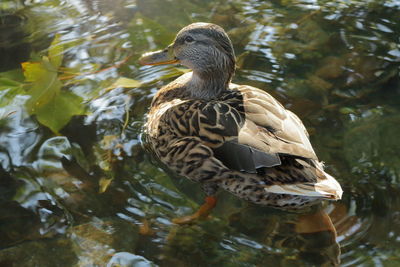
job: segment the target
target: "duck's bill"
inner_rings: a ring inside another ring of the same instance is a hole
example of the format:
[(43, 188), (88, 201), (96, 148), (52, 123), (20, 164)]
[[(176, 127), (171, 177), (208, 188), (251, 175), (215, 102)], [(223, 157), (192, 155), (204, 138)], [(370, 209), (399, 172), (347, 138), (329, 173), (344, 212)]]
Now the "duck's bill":
[(168, 49), (152, 52), (148, 52), (150, 53), (143, 54), (139, 60), (139, 63), (143, 65), (157, 65), (170, 64), (174, 64), (179, 62), (179, 60), (173, 55), (172, 50), (167, 48)]

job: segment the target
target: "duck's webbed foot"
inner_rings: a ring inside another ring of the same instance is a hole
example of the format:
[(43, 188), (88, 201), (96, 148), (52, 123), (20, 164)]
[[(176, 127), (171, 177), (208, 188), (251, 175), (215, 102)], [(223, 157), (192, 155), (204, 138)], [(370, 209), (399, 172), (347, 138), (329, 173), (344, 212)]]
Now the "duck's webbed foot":
[(212, 210), (216, 205), (217, 200), (215, 196), (208, 196), (205, 198), (205, 202), (194, 214), (178, 218), (173, 219), (172, 222), (178, 224), (189, 224), (194, 222), (198, 220), (205, 219), (208, 217)]

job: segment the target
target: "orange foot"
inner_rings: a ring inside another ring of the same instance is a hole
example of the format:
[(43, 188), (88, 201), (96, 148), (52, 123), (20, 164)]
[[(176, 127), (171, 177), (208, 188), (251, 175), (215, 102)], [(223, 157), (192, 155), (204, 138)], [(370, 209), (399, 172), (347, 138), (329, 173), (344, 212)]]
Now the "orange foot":
[(189, 224), (194, 222), (200, 219), (205, 219), (208, 217), (212, 210), (216, 205), (217, 199), (213, 196), (209, 196), (205, 198), (205, 202), (194, 214), (178, 218), (173, 219), (172, 222), (176, 224)]

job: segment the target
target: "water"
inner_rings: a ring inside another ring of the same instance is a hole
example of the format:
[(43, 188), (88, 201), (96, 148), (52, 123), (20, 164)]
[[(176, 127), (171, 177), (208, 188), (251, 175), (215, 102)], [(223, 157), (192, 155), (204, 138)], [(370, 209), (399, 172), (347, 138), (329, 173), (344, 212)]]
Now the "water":
[[(400, 189), (399, 185), (400, 85), (399, 69), (400, 61), (400, 3), (395, 0), (380, 1), (298, 0), (249, 1), (119, 0), (50, 0), (5, 1), (0, 4), (0, 266), (259, 266), (326, 265), (397, 266), (400, 262)], [(198, 186), (169, 176), (146, 152), (141, 142), (141, 129), (146, 111), (156, 90), (184, 72), (179, 66), (141, 67), (136, 61), (143, 52), (166, 47), (180, 28), (194, 21), (206, 21), (219, 24), (227, 30), (234, 44), (238, 61), (235, 82), (252, 85), (268, 91), (302, 118), (310, 133), (313, 145), (320, 159), (325, 161), (327, 170), (337, 178), (344, 190), (343, 200), (305, 214), (291, 213), (249, 204), (223, 193), (211, 219), (189, 226), (176, 226), (170, 222), (175, 217), (193, 212), (198, 206), (203, 196)], [(122, 76), (142, 82), (123, 87), (117, 81)], [(24, 65), (33, 76), (23, 78), (21, 62), (31, 62)], [(32, 97), (41, 101), (39, 106), (29, 104)], [(42, 95), (36, 93), (45, 87), (51, 88)]]

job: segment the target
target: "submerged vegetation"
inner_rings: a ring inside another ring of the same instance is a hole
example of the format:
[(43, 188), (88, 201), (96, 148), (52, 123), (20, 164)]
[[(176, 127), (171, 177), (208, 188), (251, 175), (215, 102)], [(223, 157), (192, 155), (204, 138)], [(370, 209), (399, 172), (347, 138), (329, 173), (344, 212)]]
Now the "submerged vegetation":
[[(318, 0), (274, 0), (270, 1), (212, 0), (123, 0), (63, 1), (55, 0), (11, 1), (0, 2), (0, 265), (11, 266), (132, 266), (136, 264), (170, 266), (222, 265), (228, 266), (281, 265), (338, 265), (400, 263), (400, 156), (400, 109), (400, 6), (396, 0)], [(337, 177), (344, 189), (344, 199), (337, 203), (330, 203), (317, 212), (306, 214), (291, 213), (251, 205), (224, 193), (210, 220), (187, 226), (174, 226), (171, 220), (196, 208), (202, 193), (198, 186), (166, 174), (144, 149), (141, 140), (141, 128), (152, 97), (158, 88), (187, 71), (179, 66), (140, 67), (136, 61), (143, 52), (164, 47), (170, 43), (177, 30), (194, 21), (214, 22), (225, 28), (233, 41), (238, 60), (234, 83), (254, 85), (267, 91), (300, 116), (309, 130), (314, 148), (330, 173)]]

